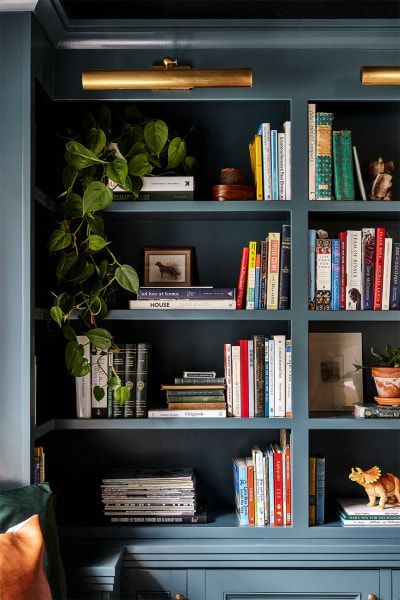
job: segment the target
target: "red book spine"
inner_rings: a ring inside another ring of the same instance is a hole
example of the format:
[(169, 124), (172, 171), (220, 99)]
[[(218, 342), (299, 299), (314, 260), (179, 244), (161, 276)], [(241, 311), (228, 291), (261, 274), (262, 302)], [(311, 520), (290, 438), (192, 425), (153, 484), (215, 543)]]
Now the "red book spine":
[(274, 474), (274, 493), (275, 515), (275, 526), (283, 526), (283, 509), (284, 511), (283, 502), (283, 485), (282, 452), (275, 452), (273, 456)]
[(373, 310), (382, 310), (383, 277), (384, 263), (384, 253), (386, 232), (385, 228), (376, 228), (376, 248), (375, 261), (374, 284), (374, 301)]
[(240, 374), (241, 388), (240, 392), (241, 396), (241, 418), (249, 418), (249, 397), (248, 374), (248, 340), (239, 340), (240, 352)]
[(243, 303), (244, 295), (246, 288), (247, 271), (248, 267), (249, 249), (247, 246), (242, 249), (242, 255), (239, 275), (238, 284), (238, 290), (236, 302), (236, 309), (241, 311)]
[(287, 446), (285, 452), (285, 475), (286, 497), (286, 525), (289, 526), (292, 524), (292, 505), (291, 482), (291, 465), (290, 448), (291, 447)]
[(339, 306), (340, 310), (345, 310), (346, 308), (346, 250), (347, 236), (346, 232), (340, 232), (338, 236), (340, 243), (340, 272), (339, 279), (340, 283), (339, 294)]
[(254, 467), (251, 465), (247, 465), (247, 473), (248, 495), (248, 507), (249, 521), (249, 525), (255, 525), (255, 514), (254, 491)]

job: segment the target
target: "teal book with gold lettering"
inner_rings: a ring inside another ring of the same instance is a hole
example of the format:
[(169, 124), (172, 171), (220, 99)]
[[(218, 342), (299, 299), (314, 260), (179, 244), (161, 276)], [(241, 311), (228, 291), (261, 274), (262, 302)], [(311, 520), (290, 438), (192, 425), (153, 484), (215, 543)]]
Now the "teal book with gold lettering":
[(332, 131), (333, 113), (317, 112), (316, 116), (317, 132), (316, 174), (316, 200), (332, 200)]
[(353, 162), (352, 147), (351, 132), (347, 130), (333, 132), (333, 158), (334, 184), (335, 196), (336, 200), (354, 200), (355, 196)]

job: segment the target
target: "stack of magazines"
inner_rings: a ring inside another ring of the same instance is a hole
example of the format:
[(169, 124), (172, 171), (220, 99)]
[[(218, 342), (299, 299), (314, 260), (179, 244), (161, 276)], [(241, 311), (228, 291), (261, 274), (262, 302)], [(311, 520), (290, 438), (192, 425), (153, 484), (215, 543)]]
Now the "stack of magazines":
[(206, 513), (198, 512), (196, 482), (195, 474), (192, 468), (183, 469), (165, 469), (161, 470), (147, 469), (113, 469), (103, 481), (102, 492), (103, 511), (105, 516), (111, 517), (111, 523), (162, 524), (193, 524), (206, 522)]
[(386, 506), (384, 510), (379, 509), (378, 505), (371, 507), (368, 506), (365, 498), (361, 499), (338, 499), (338, 508), (339, 516), (343, 526), (356, 526), (360, 527), (364, 526), (385, 527), (396, 527), (400, 526), (400, 506)]

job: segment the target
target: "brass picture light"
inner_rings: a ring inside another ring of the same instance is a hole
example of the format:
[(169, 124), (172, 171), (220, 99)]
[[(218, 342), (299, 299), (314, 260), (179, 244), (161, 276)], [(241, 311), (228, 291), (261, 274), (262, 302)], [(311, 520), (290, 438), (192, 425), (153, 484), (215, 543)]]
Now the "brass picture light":
[(360, 78), (363, 85), (400, 85), (400, 67), (396, 66), (385, 67), (381, 66), (365, 66), (361, 68)]
[(176, 60), (166, 56), (163, 60), (163, 65), (141, 70), (106, 70), (86, 71), (82, 72), (82, 86), (84, 90), (140, 89), (155, 90), (185, 90), (195, 88), (240, 87), (252, 87), (252, 69), (244, 68), (199, 69), (178, 65)]

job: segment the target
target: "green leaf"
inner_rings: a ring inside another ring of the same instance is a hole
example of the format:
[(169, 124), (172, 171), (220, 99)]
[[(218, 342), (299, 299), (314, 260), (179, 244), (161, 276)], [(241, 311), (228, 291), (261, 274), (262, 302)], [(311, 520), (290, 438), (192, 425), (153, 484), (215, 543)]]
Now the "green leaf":
[(108, 385), (109, 389), (113, 390), (113, 391), (117, 389), (117, 388), (121, 386), (121, 380), (119, 376), (112, 376), (108, 381)]
[(67, 197), (63, 206), (65, 214), (70, 217), (79, 217), (83, 216), (83, 202), (82, 197), (75, 193), (70, 193)]
[(103, 399), (105, 395), (105, 391), (102, 387), (98, 386), (94, 386), (93, 391), (93, 395), (98, 402), (99, 402)]
[(72, 376), (77, 377), (82, 377), (87, 375), (91, 371), (91, 367), (87, 359), (83, 357), (81, 363), (77, 366), (73, 368), (72, 368), (70, 372)]
[(126, 387), (125, 386), (121, 386), (114, 391), (114, 398), (116, 402), (120, 405), (123, 405), (129, 400), (130, 396), (130, 390)]
[(69, 341), (76, 341), (76, 334), (74, 330), (71, 326), (64, 326), (62, 330), (62, 332), (65, 338)]
[(59, 283), (72, 267), (77, 263), (78, 257), (75, 253), (63, 253), (60, 258), (57, 264), (56, 269), (56, 274)]
[(102, 328), (96, 328), (85, 332), (90, 341), (96, 348), (101, 349), (107, 349), (111, 347), (112, 343), (112, 337), (110, 333), (106, 330)]
[(136, 141), (131, 147), (128, 153), (127, 152), (127, 157), (131, 157), (138, 154), (147, 154), (147, 149), (143, 141)]
[(72, 340), (67, 343), (65, 350), (65, 359), (66, 365), (69, 370), (73, 369), (81, 365), (84, 352), (84, 347), (75, 340)]
[(89, 293), (89, 298), (92, 299), (98, 296), (103, 285), (101, 281), (96, 281), (93, 285)]
[(96, 112), (96, 117), (97, 121), (102, 128), (108, 130), (110, 130), (112, 117), (110, 109), (106, 104), (101, 104)]
[(50, 316), (61, 328), (63, 317), (63, 313), (60, 307), (58, 306), (52, 306), (50, 310)]
[(67, 247), (71, 244), (72, 238), (71, 234), (63, 229), (59, 229), (55, 230), (51, 236), (49, 243), (50, 251), (52, 253), (56, 252), (63, 249)]
[(100, 314), (102, 306), (101, 305), (101, 301), (100, 297), (96, 296), (92, 296), (91, 298), (90, 307), (90, 313), (94, 316), (96, 316)]
[(136, 176), (132, 176), (132, 178), (130, 178), (130, 190), (135, 198), (137, 198), (138, 194), (141, 189), (143, 185), (143, 182), (141, 178)]
[(97, 157), (104, 148), (106, 143), (106, 138), (105, 134), (103, 130), (99, 128), (92, 127), (89, 131), (85, 138), (86, 145)]
[(144, 127), (144, 137), (146, 144), (150, 151), (158, 155), (160, 154), (164, 147), (167, 141), (168, 137), (168, 128), (165, 122), (161, 120), (152, 120)]
[(136, 104), (131, 104), (126, 107), (126, 108), (124, 112), (124, 116), (127, 121), (134, 122), (141, 119), (142, 118), (142, 114), (140, 110)]
[(86, 217), (87, 219), (88, 225), (91, 232), (98, 235), (102, 235), (104, 231), (104, 222), (102, 218), (98, 215), (90, 213), (88, 213)]
[(116, 269), (115, 273), (115, 277), (120, 286), (125, 289), (135, 294), (137, 294), (139, 286), (139, 279), (137, 274), (135, 270), (129, 265), (124, 264)]
[(91, 128), (96, 127), (96, 122), (93, 115), (90, 111), (86, 109), (83, 113), (82, 116), (82, 125), (84, 130), (90, 129)]
[(131, 159), (129, 163), (128, 168), (130, 174), (139, 177), (147, 175), (151, 173), (153, 168), (151, 164), (149, 163), (148, 158), (146, 154), (137, 154)]
[(170, 143), (168, 149), (168, 163), (167, 167), (173, 169), (181, 165), (186, 155), (186, 142), (179, 137), (174, 137)]
[(198, 172), (199, 170), (199, 166), (198, 162), (196, 158), (191, 156), (186, 156), (184, 160), (184, 169), (186, 174), (188, 175), (192, 175)]
[(97, 211), (98, 210), (102, 210), (111, 204), (113, 200), (113, 195), (112, 190), (108, 188), (105, 184), (99, 181), (96, 181), (89, 184), (85, 191), (83, 198), (83, 214), (85, 215), (89, 212)]
[(69, 293), (63, 292), (56, 298), (55, 303), (60, 306), (64, 313), (65, 314), (69, 313), (74, 307), (75, 303), (75, 299), (74, 295), (70, 295)]
[(72, 187), (75, 181), (79, 171), (74, 167), (71, 165), (66, 165), (63, 171), (62, 178), (62, 182), (64, 189), (68, 189)]
[(106, 259), (105, 259), (100, 262), (98, 273), (100, 279), (103, 280), (107, 272), (108, 267), (108, 263)]
[(127, 162), (123, 159), (116, 157), (112, 162), (107, 164), (106, 170), (106, 174), (109, 179), (116, 184), (123, 185), (125, 184), (125, 181), (128, 174), (128, 167)]
[(96, 235), (89, 235), (88, 241), (89, 249), (93, 251), (99, 251), (101, 250), (110, 243), (106, 241), (103, 237)]
[(80, 274), (72, 279), (72, 281), (76, 284), (80, 284), (87, 280), (88, 279), (93, 275), (95, 269), (95, 265), (91, 263), (86, 263), (83, 268), (83, 269)]
[(104, 161), (100, 160), (93, 152), (78, 142), (72, 140), (66, 143), (67, 152), (65, 154), (65, 159), (67, 163), (79, 170), (84, 169), (90, 166), (97, 164), (105, 164)]
[(162, 168), (162, 165), (161, 160), (159, 160), (156, 156), (152, 155), (150, 155), (149, 158), (149, 162), (150, 162), (156, 166), (160, 168)]
[(101, 305), (101, 307), (98, 317), (100, 320), (105, 319), (108, 314), (108, 308), (106, 303), (104, 299), (102, 298), (100, 299)]

